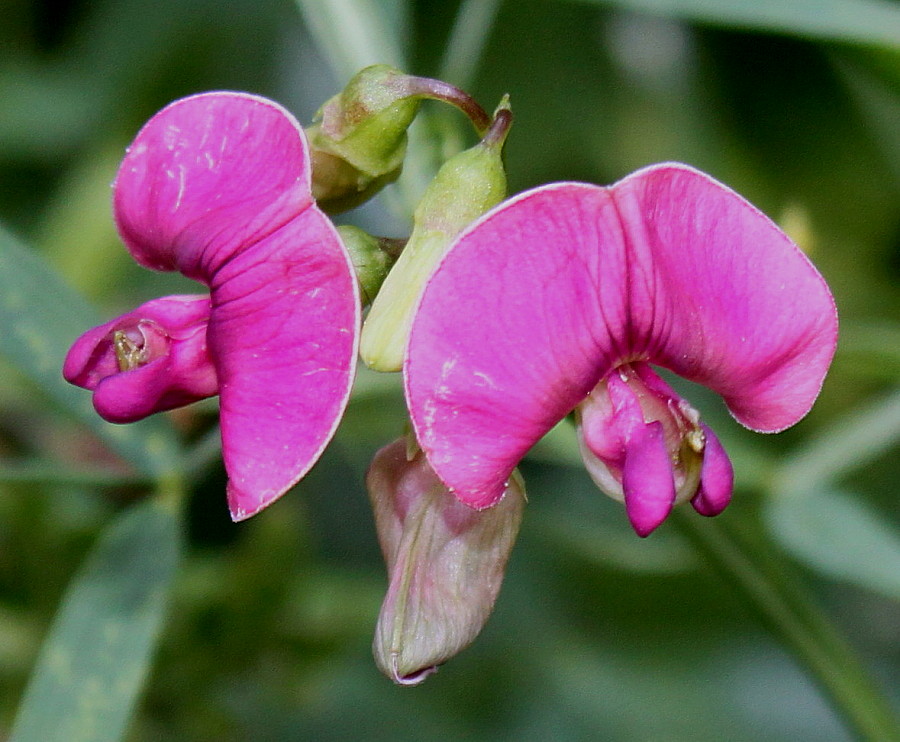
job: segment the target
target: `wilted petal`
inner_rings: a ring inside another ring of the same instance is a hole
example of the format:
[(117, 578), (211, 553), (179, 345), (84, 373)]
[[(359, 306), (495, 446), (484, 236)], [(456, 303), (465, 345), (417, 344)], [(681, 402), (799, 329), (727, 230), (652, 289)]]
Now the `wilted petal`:
[(233, 520), (249, 518), (289, 489), (312, 467), (335, 431), (348, 400), (355, 371), (360, 309), (357, 286), (352, 266), (330, 221), (313, 207), (222, 267), (211, 286), (213, 307), (209, 331), (210, 349), (220, 381), (220, 411), (224, 461), (229, 478), (228, 499)]
[(416, 433), (437, 474), (463, 501), (482, 508), (496, 501), (510, 472), (524, 453), (617, 365), (643, 361), (665, 366), (722, 394), (739, 421), (756, 429), (774, 431), (794, 423), (807, 412), (819, 390), (836, 344), (835, 306), (824, 281), (807, 259), (768, 218), (723, 185), (684, 165), (659, 165), (639, 172), (609, 188), (580, 184), (556, 184), (529, 191), (486, 214), (457, 240), (426, 286), (412, 330), (405, 368), (407, 397)]
[(216, 374), (207, 350), (206, 331), (210, 313), (209, 296), (171, 296), (150, 301), (130, 312), (84, 334), (74, 343), (64, 362), (63, 375), (70, 383), (94, 391), (93, 402), (98, 413), (106, 420), (117, 423), (132, 422), (156, 412), (171, 409), (217, 394)]
[(152, 117), (137, 135), (121, 165), (114, 186), (114, 210), (119, 231), (135, 259), (144, 266), (161, 270), (176, 270), (206, 283), (223, 262), (273, 232), (311, 205), (309, 158), (302, 129), (289, 112), (270, 100), (242, 93), (212, 92), (177, 100)]
[(406, 441), (401, 438), (377, 453), (367, 476), (367, 483), (389, 576), (389, 588), (380, 613), (373, 649), (378, 667), (398, 684), (417, 684), (473, 641), (490, 615), (504, 575), (505, 566), (519, 529), (525, 499), (519, 481), (512, 479), (503, 499), (491, 510), (477, 511), (465, 506), (447, 492), (420, 452), (411, 461), (407, 458)]

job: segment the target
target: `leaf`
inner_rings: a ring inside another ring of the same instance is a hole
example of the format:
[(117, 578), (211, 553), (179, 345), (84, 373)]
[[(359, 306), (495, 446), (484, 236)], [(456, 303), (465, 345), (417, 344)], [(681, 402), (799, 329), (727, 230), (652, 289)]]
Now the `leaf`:
[(62, 379), (61, 370), (66, 351), (82, 332), (102, 322), (86, 300), (67, 285), (58, 273), (35, 252), (26, 247), (0, 225), (0, 353), (57, 403), (84, 423), (113, 449), (144, 472), (155, 475), (172, 471), (177, 461), (177, 450), (173, 432), (164, 419), (158, 417), (127, 426), (112, 425), (102, 420), (92, 408), (89, 393), (68, 384)]
[(900, 388), (873, 401), (847, 415), (842, 416), (827, 428), (821, 431), (805, 445), (789, 456), (774, 474), (770, 491), (781, 496), (817, 493), (848, 472), (867, 463), (895, 445), (900, 437)]
[(777, 540), (796, 557), (818, 572), (864, 587), (896, 599), (900, 599), (900, 533), (882, 520), (863, 502), (850, 494), (833, 490), (825, 490), (814, 494), (780, 497), (769, 502), (765, 513), (768, 527)]
[(297, 0), (298, 7), (316, 40), (321, 51), (340, 80), (344, 82), (361, 69), (372, 64), (382, 63), (403, 69), (406, 62), (404, 29), (407, 14), (406, 3), (387, 2), (371, 0)]
[(847, 42), (900, 47), (900, 5), (886, 0), (757, 0), (751, 3), (744, 0), (579, 0), (595, 4), (613, 5), (630, 10), (648, 12), (705, 24)]
[(444, 53), (441, 63), (439, 77), (445, 81), (464, 88), (470, 86), (474, 80), (485, 47), (490, 35), (500, 7), (500, 0), (463, 0), (457, 12)]
[(121, 738), (143, 684), (161, 627), (168, 593), (179, 559), (181, 547), (180, 518), (171, 503), (156, 499), (144, 501), (123, 513), (104, 533), (69, 588), (39, 656), (36, 668), (27, 688), (12, 733), (11, 742), (112, 742)]

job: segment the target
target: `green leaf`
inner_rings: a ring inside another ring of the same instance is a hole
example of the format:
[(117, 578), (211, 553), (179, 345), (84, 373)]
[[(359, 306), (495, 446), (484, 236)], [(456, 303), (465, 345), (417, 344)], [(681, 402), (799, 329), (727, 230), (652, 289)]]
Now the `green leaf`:
[(847, 42), (900, 47), (900, 4), (886, 0), (757, 0), (751, 3), (744, 0), (579, 0), (595, 4), (614, 5), (630, 10), (648, 12), (705, 24)]
[(779, 496), (797, 495), (801, 496), (818, 492), (848, 472), (865, 464), (894, 446), (900, 438), (900, 389), (872, 401), (864, 407), (842, 416), (786, 459), (774, 474), (770, 491)]
[(142, 502), (122, 514), (104, 533), (69, 588), (39, 656), (36, 668), (27, 688), (12, 733), (11, 742), (112, 742), (121, 738), (142, 687), (161, 628), (168, 591), (178, 564), (181, 547), (180, 518), (171, 503), (155, 499)]
[(439, 77), (443, 80), (464, 88), (470, 86), (474, 80), (481, 58), (500, 8), (500, 0), (464, 0), (459, 7), (441, 62)]
[(767, 505), (766, 518), (769, 529), (778, 541), (797, 558), (818, 572), (865, 587), (895, 599), (900, 599), (900, 533), (885, 522), (863, 502), (849, 494), (831, 489), (804, 496), (789, 496), (772, 499)]
[(388, 64), (403, 70), (406, 62), (405, 45), (406, 3), (388, 2), (377, 2), (373, 0), (297, 0), (298, 6), (320, 49), (339, 79), (345, 82), (361, 69), (373, 64)]
[(84, 331), (101, 323), (101, 319), (85, 300), (62, 280), (61, 276), (34, 251), (29, 250), (0, 225), (0, 354), (67, 411), (83, 422), (115, 451), (146, 473), (157, 475), (173, 471), (177, 463), (177, 450), (173, 431), (163, 418), (154, 418), (126, 426), (113, 425), (103, 421), (92, 408), (89, 393), (65, 383), (61, 374), (64, 357), (72, 342)]

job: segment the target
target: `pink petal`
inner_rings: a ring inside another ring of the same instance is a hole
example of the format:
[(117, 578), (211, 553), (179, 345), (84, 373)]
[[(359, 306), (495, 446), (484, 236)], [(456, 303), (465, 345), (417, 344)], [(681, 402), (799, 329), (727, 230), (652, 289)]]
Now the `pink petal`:
[[(207, 351), (206, 332), (210, 309), (209, 296), (171, 296), (153, 300), (120, 317), (84, 333), (74, 344), (67, 355), (62, 373), (69, 383), (94, 391), (93, 403), (98, 413), (106, 420), (118, 423), (133, 422), (156, 412), (172, 409), (217, 394), (217, 381), (215, 371)], [(131, 370), (120, 370), (113, 336), (118, 330), (141, 347), (141, 363)]]
[(634, 428), (627, 442), (623, 470), (623, 487), (627, 514), (637, 534), (643, 537), (647, 536), (666, 519), (673, 507), (676, 495), (672, 466), (664, 438), (663, 426), (658, 421)]
[[(501, 497), (511, 470), (532, 445), (586, 395), (619, 355), (607, 325), (622, 333), (626, 318), (621, 308), (607, 316), (597, 299), (598, 286), (608, 296), (622, 296), (624, 283), (623, 246), (613, 203), (602, 189), (582, 184), (555, 184), (524, 193), (485, 215), (459, 237), (426, 286), (411, 332), (404, 371), (408, 404), (418, 439), (438, 475), (462, 501), (478, 509), (490, 506)], [(596, 246), (589, 251), (578, 248), (583, 239)], [(611, 259), (595, 247), (608, 244)]]
[(642, 280), (631, 284), (632, 347), (649, 353), (652, 361), (721, 393), (738, 422), (760, 432), (776, 432), (797, 423), (809, 410), (820, 389), (837, 343), (837, 314), (828, 286), (806, 257), (772, 221), (731, 190), (702, 173), (682, 165), (668, 164), (642, 169), (612, 187), (631, 252), (630, 259), (641, 272)]
[(233, 520), (244, 520), (277, 499), (311, 468), (334, 433), (349, 398), (356, 360), (360, 307), (355, 277), (349, 260), (330, 221), (313, 207), (225, 265), (216, 275), (211, 287), (213, 306), (208, 339), (220, 382), (220, 412), (225, 466), (229, 476), (228, 499)]
[(161, 270), (177, 270), (204, 283), (230, 257), (275, 231), (311, 204), (309, 159), (302, 130), (292, 115), (272, 101), (243, 93), (213, 92), (178, 100), (157, 113), (140, 131), (121, 164), (114, 186), (114, 207), (117, 226), (133, 257), (144, 266)]
[(412, 330), (405, 368), (407, 398), (417, 436), (438, 476), (467, 504), (486, 508), (501, 496), (506, 479), (520, 458), (549, 428), (572, 409), (615, 364), (642, 360), (665, 366), (722, 394), (740, 422), (759, 429), (776, 430), (794, 423), (807, 412), (819, 390), (836, 344), (836, 312), (826, 284), (808, 260), (763, 214), (718, 182), (684, 165), (649, 167), (609, 188), (570, 183), (548, 185), (518, 196), (485, 215), (459, 237), (426, 286)]
[(703, 425), (705, 440), (704, 456), (701, 472), (701, 480), (699, 490), (691, 502), (697, 512), (706, 516), (716, 516), (730, 503), (733, 487), (733, 468), (730, 460), (722, 445), (709, 426)]

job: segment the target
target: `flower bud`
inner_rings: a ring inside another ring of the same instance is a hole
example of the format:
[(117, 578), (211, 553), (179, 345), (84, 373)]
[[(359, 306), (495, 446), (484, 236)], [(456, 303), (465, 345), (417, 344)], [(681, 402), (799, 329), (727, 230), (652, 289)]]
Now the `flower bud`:
[(156, 412), (173, 409), (214, 395), (218, 392), (217, 376), (207, 351), (206, 333), (210, 312), (209, 296), (171, 296), (153, 300), (124, 315), (85, 333), (74, 343), (65, 360), (62, 374), (71, 383), (94, 392), (93, 403), (101, 417), (115, 423), (133, 422)]
[(377, 531), (389, 574), (389, 588), (380, 612), (372, 649), (379, 669), (398, 684), (416, 685), (473, 641), (487, 621), (500, 588), (507, 561), (518, 532), (525, 502), (524, 489), (515, 472), (501, 501), (491, 508), (479, 511), (462, 504), (438, 479), (420, 450), (408, 459), (405, 439), (397, 440), (377, 453), (367, 475), (367, 486), (374, 511)]
[(372, 302), (379, 290), (386, 276), (403, 248), (405, 240), (375, 237), (354, 226), (345, 225), (337, 227), (338, 233), (351, 258), (360, 289), (360, 298), (364, 307)]
[(313, 170), (312, 192), (320, 207), (330, 213), (339, 213), (366, 201), (398, 177), (401, 171), (407, 144), (407, 129), (417, 114), (420, 103), (425, 98), (440, 99), (455, 105), (469, 115), (479, 132), (486, 128), (487, 118), (483, 110), (466, 94), (440, 81), (407, 75), (387, 65), (373, 65), (362, 70), (354, 76), (342, 92), (325, 103), (317, 114), (318, 123), (307, 129)]
[(414, 226), (408, 242), (373, 303), (362, 330), (360, 352), (363, 361), (372, 369), (387, 372), (400, 370), (412, 322), (413, 311), (424, 286), (441, 257), (446, 253), (456, 236), (468, 225), (502, 200), (506, 194), (506, 178), (502, 160), (502, 150), (511, 121), (511, 113), (504, 99), (489, 131), (477, 145), (456, 155), (445, 162), (427, 188), (414, 214)]

